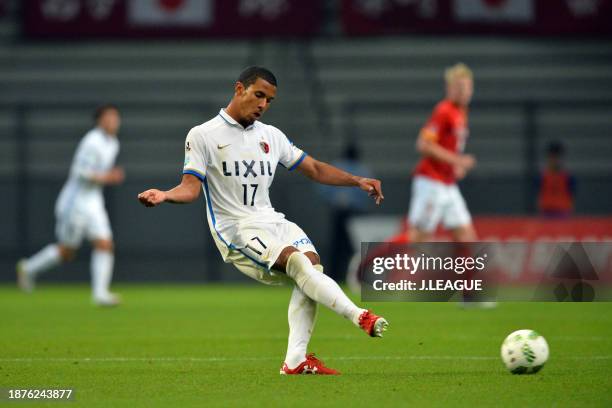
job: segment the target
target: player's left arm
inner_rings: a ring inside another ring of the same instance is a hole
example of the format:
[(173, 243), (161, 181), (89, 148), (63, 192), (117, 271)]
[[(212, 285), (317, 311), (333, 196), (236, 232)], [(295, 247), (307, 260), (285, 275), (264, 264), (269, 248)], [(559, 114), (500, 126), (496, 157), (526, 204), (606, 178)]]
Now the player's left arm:
[(329, 185), (358, 187), (365, 191), (375, 199), (377, 205), (381, 203), (384, 199), (381, 186), (381, 182), (377, 179), (361, 177), (351, 174), (327, 163), (319, 161), (307, 155), (304, 160), (297, 166), (298, 171), (310, 179), (319, 183)]

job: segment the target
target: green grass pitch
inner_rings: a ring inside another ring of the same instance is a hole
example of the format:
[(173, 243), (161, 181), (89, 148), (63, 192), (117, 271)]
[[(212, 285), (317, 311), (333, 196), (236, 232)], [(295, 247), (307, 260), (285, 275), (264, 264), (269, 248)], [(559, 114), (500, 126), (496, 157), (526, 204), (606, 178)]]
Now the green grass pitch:
[[(286, 349), (288, 288), (271, 288), (263, 286), (201, 285), (123, 285), (115, 288), (125, 298), (122, 307), (100, 310), (89, 303), (89, 287), (42, 285), (31, 295), (24, 295), (11, 286), (0, 286), (0, 388), (74, 388), (73, 402), (1, 402), (5, 406), (100, 407), (280, 406), (445, 406), (612, 406), (612, 303), (574, 304), (536, 303), (504, 303), (494, 310), (465, 310), (452, 303), (388, 303), (366, 304), (388, 319), (391, 327), (383, 339), (372, 339), (330, 311), (321, 308), (310, 349), (329, 365), (342, 371), (342, 376), (280, 376), (278, 372)], [(533, 328), (545, 336), (551, 349), (551, 359), (539, 374), (528, 376), (510, 375), (499, 360), (500, 342), (514, 329)]]

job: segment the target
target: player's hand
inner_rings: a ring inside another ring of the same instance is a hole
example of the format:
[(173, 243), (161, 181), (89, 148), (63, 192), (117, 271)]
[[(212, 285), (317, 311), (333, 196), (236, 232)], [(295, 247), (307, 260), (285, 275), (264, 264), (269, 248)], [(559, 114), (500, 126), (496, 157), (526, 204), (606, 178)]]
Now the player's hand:
[(453, 168), (454, 175), (457, 180), (461, 180), (464, 179), (467, 173), (467, 172), (466, 168), (461, 166), (455, 165)]
[(105, 176), (105, 184), (112, 185), (117, 185), (122, 183), (125, 179), (125, 173), (122, 167), (117, 166), (108, 171)]
[(153, 207), (158, 205), (162, 203), (166, 200), (166, 193), (162, 191), (155, 189), (149, 189), (139, 194), (138, 197), (139, 201), (146, 207)]
[(462, 167), (466, 172), (472, 169), (476, 164), (476, 160), (474, 156), (470, 154), (464, 154), (459, 156), (459, 158), (458, 167)]
[(373, 197), (378, 205), (384, 200), (384, 196), (383, 196), (381, 187), (381, 183), (378, 179), (364, 178), (360, 178), (358, 182), (359, 182), (359, 187), (363, 190), (367, 192), (369, 196)]

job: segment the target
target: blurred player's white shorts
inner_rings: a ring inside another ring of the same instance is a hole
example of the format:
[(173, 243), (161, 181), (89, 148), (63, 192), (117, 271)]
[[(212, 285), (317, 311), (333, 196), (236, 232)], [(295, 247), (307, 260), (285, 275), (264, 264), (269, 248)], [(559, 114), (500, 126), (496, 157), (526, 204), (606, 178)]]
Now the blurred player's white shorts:
[(310, 252), (318, 253), (311, 241), (302, 229), (293, 222), (284, 219), (278, 221), (262, 223), (251, 223), (239, 226), (237, 233), (233, 237), (230, 250), (214, 233), (215, 241), (226, 263), (231, 263), (243, 273), (250, 277), (263, 283), (274, 285), (284, 284), (291, 281), (283, 272), (275, 272), (272, 267), (283, 249), (289, 246), (293, 246), (303, 253)]
[(70, 248), (78, 248), (85, 237), (89, 240), (112, 240), (112, 232), (108, 216), (104, 208), (91, 209), (86, 210), (74, 210), (57, 217), (56, 230), (56, 235), (59, 243)]
[(412, 185), (412, 194), (409, 213), (408, 217), (410, 225), (415, 227), (422, 231), (429, 232), (433, 232), (441, 221), (446, 229), (453, 229), (470, 224), (472, 223), (471, 217), (464, 200), (456, 184), (448, 185), (426, 177), (419, 176), (415, 176)]

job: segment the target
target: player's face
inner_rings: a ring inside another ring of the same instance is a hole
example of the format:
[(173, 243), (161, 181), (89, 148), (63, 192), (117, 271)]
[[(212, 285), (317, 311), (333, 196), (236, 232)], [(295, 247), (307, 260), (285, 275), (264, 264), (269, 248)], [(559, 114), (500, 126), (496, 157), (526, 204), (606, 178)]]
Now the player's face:
[(120, 115), (118, 111), (114, 109), (107, 109), (102, 115), (99, 120), (99, 126), (107, 133), (113, 135), (117, 135), (121, 124), (121, 120)]
[(460, 78), (462, 77), (456, 79), (448, 85), (448, 90), (449, 98), (459, 105), (464, 106), (469, 105), (473, 95), (473, 80), (470, 78)]
[(236, 97), (239, 103), (240, 113), (243, 123), (250, 124), (256, 120), (260, 119), (267, 110), (274, 99), (276, 95), (276, 87), (268, 82), (261, 78), (259, 78), (247, 88), (244, 87), (242, 83), (238, 82), (236, 86)]

